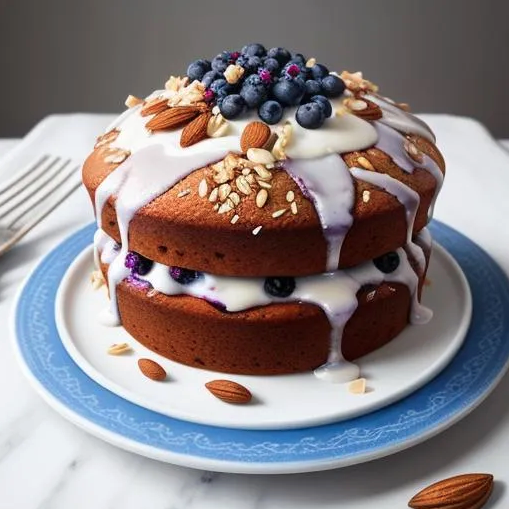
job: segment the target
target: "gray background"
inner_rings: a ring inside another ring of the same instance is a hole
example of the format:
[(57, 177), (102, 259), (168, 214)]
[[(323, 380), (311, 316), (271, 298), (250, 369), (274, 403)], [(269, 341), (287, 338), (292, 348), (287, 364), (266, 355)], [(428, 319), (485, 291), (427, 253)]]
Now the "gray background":
[(386, 95), (411, 104), (414, 111), (451, 113), (475, 117), (487, 125), (496, 137), (509, 137), (509, 103), (506, 90), (509, 84), (509, 2), (502, 0), (384, 0), (358, 1), (250, 0), (246, 2), (185, 0), (180, 2), (160, 1), (63, 0), (29, 1), (0, 0), (0, 137), (22, 135), (41, 118), (50, 113), (75, 111), (112, 112), (122, 110), (124, 97), (130, 93), (143, 96), (162, 85), (170, 74), (184, 73), (188, 62), (199, 57), (212, 57), (221, 50), (238, 48), (247, 42), (261, 41), (267, 46), (281, 45), (317, 58), (333, 69), (363, 70), (366, 76), (379, 84)]

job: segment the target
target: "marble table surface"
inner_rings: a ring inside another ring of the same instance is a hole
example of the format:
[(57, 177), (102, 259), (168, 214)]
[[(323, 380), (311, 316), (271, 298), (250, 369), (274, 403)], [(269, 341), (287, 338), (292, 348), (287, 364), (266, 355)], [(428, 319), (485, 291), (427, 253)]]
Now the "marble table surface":
[[(218, 474), (177, 467), (144, 458), (118, 449), (87, 434), (61, 418), (40, 399), (29, 385), (15, 362), (10, 342), (8, 325), (15, 292), (30, 269), (53, 247), (65, 237), (93, 219), (85, 191), (80, 189), (15, 248), (0, 258), (0, 321), (3, 332), (0, 336), (0, 509), (131, 509), (143, 507), (153, 509), (202, 509), (331, 508), (344, 507), (350, 509), (373, 507), (378, 509), (403, 508), (414, 493), (431, 482), (454, 474), (477, 471), (494, 473), (497, 483), (488, 507), (509, 507), (507, 459), (509, 455), (509, 376), (505, 377), (495, 391), (479, 408), (455, 426), (423, 444), (389, 457), (364, 464), (326, 472), (283, 476)], [(437, 207), (437, 216), (468, 233), (468, 227), (446, 207)], [(17, 140), (0, 140), (0, 157), (15, 144)], [(431, 126), (447, 135), (448, 128), (429, 116)], [(500, 263), (502, 255), (494, 245), (490, 251)], [(445, 146), (446, 159), (455, 155)], [(506, 190), (509, 183), (509, 156), (507, 173)], [(483, 241), (481, 233), (474, 240)]]

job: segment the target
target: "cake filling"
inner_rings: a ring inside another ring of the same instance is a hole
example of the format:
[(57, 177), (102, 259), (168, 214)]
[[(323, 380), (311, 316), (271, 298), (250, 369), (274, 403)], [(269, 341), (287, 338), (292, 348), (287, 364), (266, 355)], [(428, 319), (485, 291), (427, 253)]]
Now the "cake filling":
[[(412, 267), (406, 251), (402, 248), (353, 268), (310, 276), (294, 278), (290, 277), (256, 278), (219, 276), (178, 267), (170, 267), (149, 260), (133, 252), (125, 252), (114, 239), (107, 236), (102, 230), (98, 230), (95, 237), (96, 259), (109, 266), (108, 277), (114, 276), (116, 283), (112, 290), (116, 293), (116, 284), (125, 279), (131, 284), (167, 295), (188, 295), (206, 300), (215, 306), (227, 312), (237, 312), (256, 307), (285, 302), (303, 302), (317, 305), (324, 311), (331, 325), (331, 339), (328, 363), (317, 369), (315, 373), (318, 377), (335, 382), (344, 382), (355, 378), (360, 374), (357, 366), (344, 360), (341, 351), (342, 334), (345, 325), (357, 308), (357, 293), (364, 285), (379, 285), (385, 282), (401, 283), (407, 286), (412, 297), (410, 323), (424, 323), (431, 318), (431, 312), (418, 302), (419, 276)], [(115, 321), (110, 313), (102, 316), (105, 325), (114, 325)]]

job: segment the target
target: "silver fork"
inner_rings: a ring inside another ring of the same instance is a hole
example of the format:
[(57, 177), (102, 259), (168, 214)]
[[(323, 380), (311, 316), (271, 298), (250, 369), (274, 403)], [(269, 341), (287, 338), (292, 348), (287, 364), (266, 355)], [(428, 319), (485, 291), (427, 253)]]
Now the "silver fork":
[(25, 235), (80, 186), (81, 181), (76, 182), (69, 187), (61, 191), (62, 186), (67, 183), (79, 168), (79, 165), (73, 164), (72, 160), (48, 155), (44, 155), (15, 175), (9, 180), (0, 186), (0, 255), (12, 247)]

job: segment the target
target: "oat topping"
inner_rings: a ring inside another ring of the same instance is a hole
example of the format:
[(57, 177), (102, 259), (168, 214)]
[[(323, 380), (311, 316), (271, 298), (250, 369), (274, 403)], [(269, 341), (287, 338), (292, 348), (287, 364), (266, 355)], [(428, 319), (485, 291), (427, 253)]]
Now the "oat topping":
[(109, 347), (107, 353), (111, 355), (120, 355), (125, 354), (131, 351), (132, 351), (132, 349), (129, 345), (128, 343), (120, 343), (118, 344), (114, 344)]
[(105, 156), (104, 161), (105, 163), (112, 164), (119, 164), (123, 162), (130, 154), (130, 152), (125, 150), (119, 149), (115, 149)]
[(362, 195), (362, 199), (364, 203), (368, 203), (370, 199), (370, 191), (366, 190), (364, 190)]
[(364, 394), (366, 391), (366, 379), (364, 378), (359, 378), (355, 380), (354, 380), (348, 384), (348, 391), (352, 394)]
[(340, 75), (340, 77), (344, 82), (348, 90), (354, 93), (378, 92), (378, 86), (368, 80), (364, 79), (362, 72), (357, 72), (351, 73), (347, 71), (343, 71)]
[(102, 287), (105, 283), (105, 281), (102, 272), (99, 270), (95, 270), (91, 273), (90, 278), (90, 280), (92, 284), (93, 289), (96, 290)]
[(370, 161), (365, 157), (363, 156), (357, 158), (357, 163), (363, 168), (369, 170), (374, 171), (374, 168)]
[(181, 191), (177, 194), (178, 199), (186, 196), (190, 194), (191, 190), (190, 189), (186, 189)]
[(143, 99), (141, 99), (137, 97), (132, 95), (128, 95), (127, 99), (126, 97), (125, 103), (126, 107), (131, 108), (143, 103)]
[(262, 225), (258, 226), (252, 230), (252, 234), (256, 236), (262, 229)]
[(275, 218), (281, 217), (282, 215), (286, 213), (287, 209), (286, 208), (284, 209), (280, 209), (272, 213), (272, 217)]
[(267, 190), (262, 188), (258, 192), (256, 196), (256, 203), (257, 207), (262, 208), (266, 203), (268, 198), (268, 194)]

